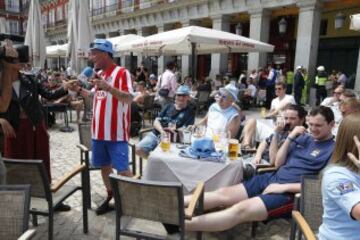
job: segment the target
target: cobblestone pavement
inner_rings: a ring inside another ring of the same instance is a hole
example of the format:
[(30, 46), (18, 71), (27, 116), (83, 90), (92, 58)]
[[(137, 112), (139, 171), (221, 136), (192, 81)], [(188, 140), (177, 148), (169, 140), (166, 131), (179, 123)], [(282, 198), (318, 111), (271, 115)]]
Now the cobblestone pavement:
[[(82, 233), (81, 193), (79, 192), (72, 196), (65, 202), (73, 208), (68, 212), (55, 213), (54, 220), (54, 239), (58, 240), (103, 239), (115, 239), (115, 213), (111, 212), (101, 216), (96, 216), (93, 210), (88, 211), (89, 215), (89, 234)], [(74, 165), (79, 163), (79, 151), (75, 145), (79, 143), (77, 128), (76, 124), (71, 124), (75, 131), (68, 133), (59, 132), (59, 128), (62, 124), (61, 120), (58, 120), (58, 124), (49, 130), (50, 137), (51, 155), (52, 171), (54, 182), (66, 172)], [(290, 227), (289, 221), (280, 219), (264, 224), (260, 223), (257, 232), (256, 239), (264, 239), (281, 240), (288, 239)], [(241, 240), (250, 239), (250, 224), (242, 224), (228, 231), (224, 232), (203, 235), (203, 239), (215, 240), (216, 239)], [(92, 206), (94, 210), (102, 201), (106, 195), (99, 171), (91, 171)], [(160, 234), (166, 234), (161, 224), (128, 219), (125, 221), (130, 228), (138, 228)], [(40, 217), (36, 235), (34, 239), (47, 239), (47, 218)], [(193, 235), (188, 235), (186, 239), (195, 239)], [(77, 177), (74, 182), (79, 183), (81, 178)], [(121, 239), (132, 239), (125, 237)]]

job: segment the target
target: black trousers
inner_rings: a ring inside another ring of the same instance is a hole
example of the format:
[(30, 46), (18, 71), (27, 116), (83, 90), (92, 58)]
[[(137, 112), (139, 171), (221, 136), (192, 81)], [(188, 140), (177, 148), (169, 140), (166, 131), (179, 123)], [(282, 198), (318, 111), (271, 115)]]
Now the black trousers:
[(302, 92), (303, 88), (301, 87), (295, 87), (294, 90), (294, 95), (296, 103), (296, 104), (300, 105), (301, 104)]
[(268, 109), (270, 109), (272, 100), (275, 98), (275, 85), (271, 85), (266, 87), (266, 100), (265, 107)]
[(321, 101), (325, 99), (327, 96), (327, 92), (325, 86), (317, 86), (316, 93), (316, 105), (320, 105)]

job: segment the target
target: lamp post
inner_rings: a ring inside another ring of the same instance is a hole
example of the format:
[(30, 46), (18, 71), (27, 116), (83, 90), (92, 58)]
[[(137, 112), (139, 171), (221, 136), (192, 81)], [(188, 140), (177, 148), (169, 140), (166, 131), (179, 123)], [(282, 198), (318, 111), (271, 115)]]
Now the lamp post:
[(347, 17), (343, 14), (344, 13), (338, 12), (335, 17), (334, 26), (335, 29), (339, 29), (343, 27), (344, 25), (345, 19)]
[(242, 35), (243, 27), (242, 29), (242, 24), (240, 23), (239, 22), (236, 26), (236, 34), (238, 35)]
[(278, 22), (279, 32), (280, 35), (284, 35), (286, 33), (287, 27), (287, 22), (283, 16), (282, 19)]

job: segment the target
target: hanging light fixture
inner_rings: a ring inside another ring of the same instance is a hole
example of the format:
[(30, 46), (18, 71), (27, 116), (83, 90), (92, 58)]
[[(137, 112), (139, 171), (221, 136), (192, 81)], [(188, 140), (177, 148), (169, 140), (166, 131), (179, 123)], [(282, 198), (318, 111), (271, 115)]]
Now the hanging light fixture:
[(283, 16), (282, 18), (278, 23), (279, 31), (280, 35), (282, 35), (286, 33), (287, 27), (287, 22)]
[(335, 17), (334, 26), (335, 29), (339, 29), (343, 27), (344, 25), (345, 19), (347, 17), (343, 14), (344, 13), (338, 12)]
[(236, 34), (238, 35), (242, 35), (243, 28), (241, 23), (238, 23), (236, 26)]

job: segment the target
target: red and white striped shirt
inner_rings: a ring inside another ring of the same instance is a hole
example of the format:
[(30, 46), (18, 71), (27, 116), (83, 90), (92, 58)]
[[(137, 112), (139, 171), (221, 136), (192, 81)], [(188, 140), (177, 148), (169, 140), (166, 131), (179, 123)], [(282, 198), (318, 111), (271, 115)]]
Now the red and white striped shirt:
[[(115, 141), (128, 141), (130, 130), (130, 105), (119, 100), (114, 96), (108, 92), (94, 88), (95, 92), (93, 103), (92, 135), (92, 138), (96, 140)], [(128, 93), (133, 93), (131, 78), (130, 74), (125, 68), (114, 65), (106, 71), (101, 72), (100, 74), (112, 87)]]

